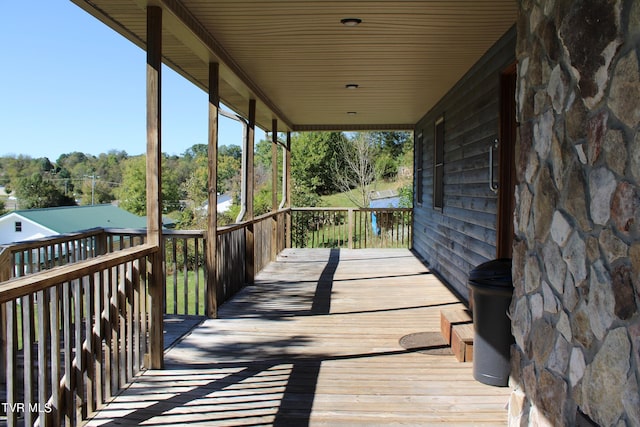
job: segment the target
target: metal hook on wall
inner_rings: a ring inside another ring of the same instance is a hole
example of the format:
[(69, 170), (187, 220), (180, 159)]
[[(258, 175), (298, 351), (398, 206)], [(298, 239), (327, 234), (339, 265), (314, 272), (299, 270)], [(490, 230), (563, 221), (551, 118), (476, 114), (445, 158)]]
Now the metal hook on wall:
[(493, 170), (493, 151), (498, 148), (499, 143), (498, 139), (495, 139), (489, 150), (489, 186), (490, 188), (493, 193), (497, 193), (498, 191), (499, 185), (496, 183), (494, 183)]

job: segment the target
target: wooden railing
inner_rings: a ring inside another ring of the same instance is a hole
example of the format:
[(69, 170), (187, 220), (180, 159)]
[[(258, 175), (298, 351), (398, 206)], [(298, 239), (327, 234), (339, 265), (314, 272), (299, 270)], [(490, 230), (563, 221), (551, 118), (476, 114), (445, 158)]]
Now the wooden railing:
[(2, 315), (4, 383), (6, 392), (0, 410), (6, 414), (7, 425), (78, 425), (109, 400), (145, 366), (144, 356), (147, 352), (149, 324), (147, 290), (150, 282), (148, 260), (159, 248), (143, 244), (108, 254), (59, 266), (6, 281), (0, 285), (0, 311)]
[(304, 248), (411, 248), (412, 220), (412, 208), (369, 208), (365, 209), (353, 208), (292, 208), (291, 213), (291, 238), (293, 247)]
[(286, 246), (287, 224), (289, 220), (290, 210), (286, 209), (274, 213), (270, 213), (240, 224), (224, 227), (218, 229), (217, 286), (217, 294), (218, 304), (225, 302), (246, 284), (253, 282), (253, 278), (277, 256)]
[[(156, 312), (151, 303), (149, 290), (154, 283), (152, 264), (160, 248), (146, 243), (143, 230), (89, 230), (89, 231), (0, 247), (0, 268), (1, 370), (4, 394), (0, 391), (1, 410), (9, 425), (79, 425), (123, 387), (142, 369), (149, 367), (148, 354), (159, 345), (149, 341), (158, 326), (150, 323)], [(244, 223), (217, 230), (217, 261), (215, 302), (220, 305), (244, 286), (285, 247), (287, 224), (291, 222), (289, 209), (258, 217)], [(166, 313), (205, 313), (207, 277), (204, 253), (207, 245), (202, 231), (165, 231), (164, 236), (164, 284), (167, 298)]]
[(150, 304), (149, 288), (158, 282), (165, 290), (165, 314), (208, 314), (206, 305), (211, 291), (207, 284), (215, 283), (214, 301), (219, 306), (247, 284), (287, 246), (304, 247), (409, 247), (411, 240), (411, 209), (319, 209), (286, 209), (217, 230), (217, 264), (215, 280), (209, 280), (206, 265), (206, 234), (201, 231), (164, 231), (163, 283), (152, 276), (153, 264), (160, 248), (145, 243), (146, 236), (143, 230), (95, 230), (0, 247), (0, 312), (2, 340), (1, 363), (5, 368), (1, 372), (6, 391), (0, 411), (5, 411), (8, 425), (75, 425), (81, 423), (143, 369), (149, 366), (145, 356), (158, 349), (156, 342), (149, 342), (153, 326), (148, 320), (159, 313)]

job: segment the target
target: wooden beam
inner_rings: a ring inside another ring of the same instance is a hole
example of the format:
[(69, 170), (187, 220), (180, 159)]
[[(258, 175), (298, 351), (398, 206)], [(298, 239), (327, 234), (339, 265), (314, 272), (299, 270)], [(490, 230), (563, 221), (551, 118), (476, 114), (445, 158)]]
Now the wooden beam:
[(278, 199), (277, 195), (278, 191), (278, 179), (277, 181), (278, 173), (278, 160), (277, 156), (278, 144), (278, 123), (277, 119), (273, 119), (272, 122), (272, 188), (272, 212), (278, 211)]
[(146, 165), (147, 217), (147, 242), (161, 249), (152, 257), (150, 284), (151, 315), (150, 330), (150, 367), (154, 369), (162, 369), (164, 364), (163, 356), (164, 352), (163, 338), (164, 286), (162, 263), (163, 249), (161, 208), (162, 204), (161, 189), (161, 100), (162, 8), (150, 5), (147, 9), (147, 161)]
[(209, 126), (208, 149), (208, 216), (206, 236), (207, 240), (206, 265), (207, 263), (207, 293), (206, 298), (207, 316), (211, 318), (216, 318), (218, 305), (217, 296), (217, 157), (218, 135), (218, 114), (220, 98), (219, 97), (219, 64), (215, 63), (209, 63)]
[[(272, 152), (272, 212), (277, 212), (278, 208), (278, 155), (277, 157), (278, 149), (278, 123), (277, 119), (272, 119), (272, 147), (271, 145)], [(273, 262), (276, 258), (278, 253), (278, 215), (273, 215), (271, 223), (271, 251), (270, 258)]]
[(254, 217), (254, 157), (256, 114), (256, 101), (252, 98), (249, 103), (247, 142), (246, 165), (242, 166), (247, 168), (246, 196), (247, 200), (247, 208), (246, 219), (251, 221)]
[[(285, 161), (286, 165), (285, 169), (286, 171), (283, 175), (283, 179), (285, 179), (285, 186), (286, 200), (285, 207), (289, 209), (292, 205), (291, 200), (291, 132), (287, 132), (285, 154), (286, 152), (286, 157)], [(289, 210), (286, 215), (286, 247), (289, 248), (291, 247), (291, 211)]]
[[(245, 146), (247, 150), (245, 158), (246, 162), (243, 166), (247, 172), (246, 186), (245, 190), (246, 198), (246, 219), (250, 222), (254, 217), (254, 144), (256, 117), (256, 101), (252, 98), (249, 103), (248, 126), (246, 137), (247, 139)], [(252, 222), (245, 229), (245, 282), (253, 285), (255, 276), (255, 249), (254, 226)]]

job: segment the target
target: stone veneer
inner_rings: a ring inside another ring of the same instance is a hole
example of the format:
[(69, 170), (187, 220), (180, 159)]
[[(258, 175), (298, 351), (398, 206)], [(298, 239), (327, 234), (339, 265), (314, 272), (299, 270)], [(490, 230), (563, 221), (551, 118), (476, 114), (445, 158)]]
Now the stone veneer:
[(516, 158), (517, 177), (514, 258), (514, 296), (511, 307), (512, 329), (516, 342), (512, 352), (512, 393), (509, 412), (509, 425), (569, 425), (640, 426), (640, 65), (640, 0), (519, 0), (517, 59), (519, 64), (517, 92), (519, 135)]

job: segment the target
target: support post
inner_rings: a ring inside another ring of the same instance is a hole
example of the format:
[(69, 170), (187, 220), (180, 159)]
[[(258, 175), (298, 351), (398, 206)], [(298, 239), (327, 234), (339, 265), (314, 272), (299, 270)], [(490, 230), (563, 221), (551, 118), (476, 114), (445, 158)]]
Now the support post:
[(209, 63), (209, 126), (208, 149), (208, 215), (206, 237), (207, 235), (206, 261), (207, 267), (207, 293), (206, 298), (207, 316), (211, 318), (216, 318), (218, 305), (217, 294), (217, 155), (218, 137), (219, 85), (219, 64), (215, 63)]
[[(286, 196), (286, 202), (284, 207), (289, 208), (292, 206), (291, 199), (291, 132), (287, 132), (286, 142), (285, 157), (285, 173), (283, 173), (283, 179), (285, 182), (284, 189)], [(286, 240), (285, 247), (291, 248), (291, 240), (292, 236), (291, 229), (291, 210), (288, 210), (286, 216)]]
[(255, 276), (255, 249), (254, 226), (252, 222), (254, 218), (254, 144), (255, 132), (256, 110), (256, 101), (251, 99), (249, 105), (247, 140), (245, 146), (247, 148), (245, 168), (247, 172), (246, 189), (246, 201), (247, 206), (246, 219), (251, 223), (245, 228), (246, 232), (245, 263), (245, 280), (246, 284), (253, 284)]
[(147, 242), (160, 248), (152, 257), (150, 284), (150, 355), (150, 368), (155, 369), (163, 369), (164, 343), (163, 330), (164, 296), (165, 290), (162, 263), (164, 248), (162, 234), (162, 223), (161, 208), (162, 204), (161, 189), (161, 70), (162, 8), (150, 5), (147, 9), (147, 140), (146, 179), (147, 203)]
[[(278, 208), (278, 158), (277, 154), (278, 150), (278, 123), (277, 119), (273, 119), (272, 122), (272, 195), (272, 213), (277, 212)], [(273, 214), (271, 221), (271, 251), (270, 258), (272, 262), (276, 259), (278, 252), (278, 216)]]

